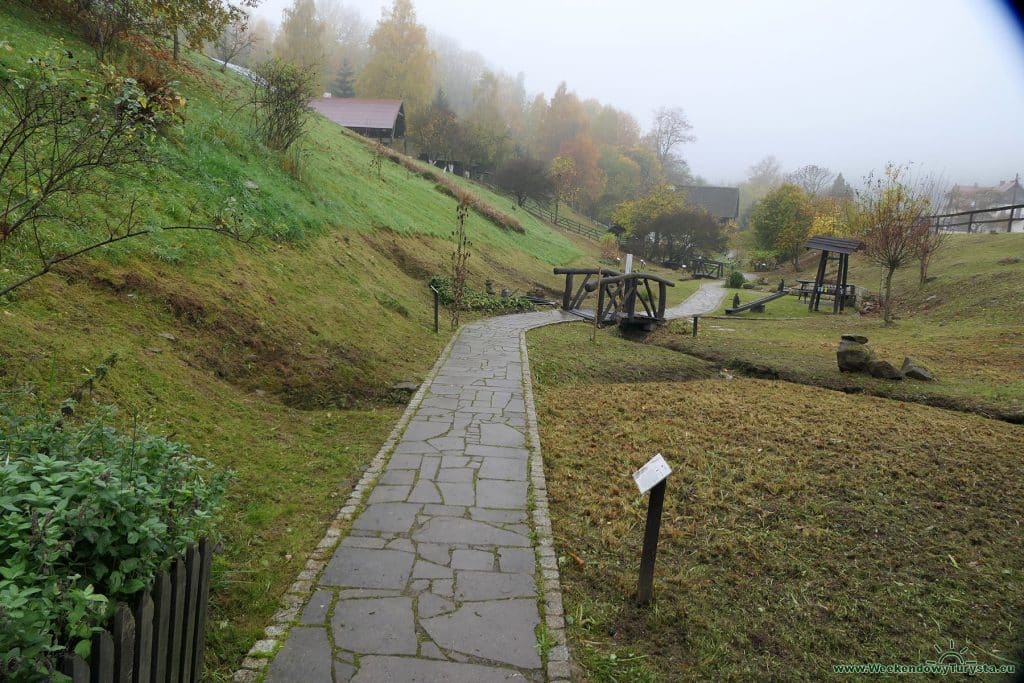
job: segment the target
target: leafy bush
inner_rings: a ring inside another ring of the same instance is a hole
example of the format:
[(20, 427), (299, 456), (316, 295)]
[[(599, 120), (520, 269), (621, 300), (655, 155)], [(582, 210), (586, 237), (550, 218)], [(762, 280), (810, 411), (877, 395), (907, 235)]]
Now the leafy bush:
[(741, 271), (734, 270), (729, 273), (727, 280), (726, 286), (730, 288), (741, 288), (745, 282), (745, 279)]
[[(462, 308), (466, 310), (480, 311), (497, 314), (501, 314), (535, 310), (534, 305), (528, 300), (522, 297), (511, 297), (505, 298), (480, 292), (467, 286), (464, 294)], [(439, 301), (446, 306), (451, 305), (454, 300), (454, 292), (450, 278), (443, 276), (432, 276), (429, 281), (429, 285), (439, 291)]]
[(279, 151), (286, 151), (303, 136), (311, 116), (309, 105), (317, 93), (316, 72), (275, 58), (261, 64), (255, 70), (255, 78), (250, 103), (254, 107), (259, 132), (264, 142), (269, 148)]
[(154, 577), (188, 546), (211, 532), (213, 515), (221, 503), (229, 474), (210, 472), (211, 464), (190, 454), (186, 446), (157, 436), (121, 434), (109, 426), (110, 411), (78, 427), (67, 423), (60, 415), (17, 416), (5, 403), (0, 405), (0, 553), (0, 679), (49, 680), (67, 646), (87, 656), (89, 635), (105, 624), (114, 605), (151, 584)]

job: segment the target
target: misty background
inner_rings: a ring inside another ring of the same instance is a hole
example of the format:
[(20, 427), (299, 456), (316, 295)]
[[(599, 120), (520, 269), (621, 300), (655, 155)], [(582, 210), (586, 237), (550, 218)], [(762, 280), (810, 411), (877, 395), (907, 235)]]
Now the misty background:
[[(731, 0), (713, 3), (673, 3), (651, 0), (624, 3), (605, 0), (520, 0), (504, 3), (469, 0), (418, 0), (414, 5), (418, 21), (427, 27), (432, 42), (453, 42), (464, 51), (477, 52), (490, 68), (523, 75), (528, 97), (540, 93), (549, 99), (562, 80), (582, 99), (594, 98), (632, 114), (646, 131), (658, 106), (683, 107), (697, 139), (679, 149), (693, 173), (714, 184), (733, 184), (746, 177), (751, 166), (767, 155), (774, 155), (786, 171), (812, 163), (842, 173), (852, 183), (889, 162), (913, 162), (950, 182), (992, 184), (1024, 171), (1024, 41), (1013, 15), (1003, 4), (994, 1), (930, 0), (866, 0), (857, 4), (817, 0), (789, 0), (783, 3), (754, 3)], [(337, 4), (371, 30), (389, 3), (384, 0), (347, 0)], [(277, 27), (290, 0), (264, 0), (254, 14)]]

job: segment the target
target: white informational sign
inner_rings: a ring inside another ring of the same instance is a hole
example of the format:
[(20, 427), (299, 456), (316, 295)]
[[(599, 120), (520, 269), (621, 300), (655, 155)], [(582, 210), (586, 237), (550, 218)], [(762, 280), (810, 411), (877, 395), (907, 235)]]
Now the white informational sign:
[(628, 274), (632, 273), (633, 254), (626, 254), (626, 257), (624, 273)]
[(641, 494), (645, 493), (669, 476), (672, 470), (661, 454), (659, 453), (633, 474), (633, 478), (637, 485)]

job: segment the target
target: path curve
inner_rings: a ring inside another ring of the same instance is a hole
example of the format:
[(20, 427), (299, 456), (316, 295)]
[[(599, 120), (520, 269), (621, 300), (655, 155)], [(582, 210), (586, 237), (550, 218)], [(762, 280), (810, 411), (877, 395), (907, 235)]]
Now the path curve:
[[(498, 317), (465, 325), (449, 344), (284, 599), (284, 606), (234, 676), (239, 683), (258, 680), (266, 672), (266, 681), (316, 683), (402, 681), (487, 683), (491, 681), (565, 681), (570, 677), (561, 599), (525, 338), (526, 330), (545, 325), (580, 320), (559, 310)], [(707, 282), (685, 302), (667, 311), (668, 317), (685, 317), (714, 310), (725, 295), (720, 283)], [(551, 645), (543, 661), (537, 647), (537, 629), (543, 622)]]
[(666, 310), (665, 317), (669, 319), (678, 319), (711, 313), (718, 309), (719, 305), (726, 295), (725, 289), (722, 282), (717, 280), (711, 280), (702, 283), (698, 291), (676, 306)]

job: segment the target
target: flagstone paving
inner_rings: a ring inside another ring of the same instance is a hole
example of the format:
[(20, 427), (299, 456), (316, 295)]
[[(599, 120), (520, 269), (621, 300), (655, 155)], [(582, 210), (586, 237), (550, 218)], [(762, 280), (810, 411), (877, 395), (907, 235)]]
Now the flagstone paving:
[[(538, 681), (567, 679), (569, 673), (557, 569), (550, 537), (550, 523), (522, 333), (529, 328), (574, 319), (558, 311), (499, 317), (465, 326), (407, 411), (404, 430), (385, 466), (389, 443), (382, 449), (380, 471), (371, 471), (367, 478), (379, 476), (347, 535), (328, 556), (340, 533), (335, 524), (292, 591), (310, 595), (287, 603), (277, 622), (295, 624), (269, 627), (268, 636), (285, 638), (283, 644), (266, 669), (266, 682), (329, 683), (395, 681)], [(671, 310), (674, 318), (713, 309), (722, 298), (722, 288), (707, 284), (692, 299), (702, 310), (684, 306)], [(235, 680), (256, 680), (265, 661), (249, 656)], [(537, 630), (544, 623), (551, 643), (546, 670), (538, 646)], [(274, 648), (273, 639), (256, 643), (251, 655)], [(362, 483), (353, 494), (353, 506), (365, 492)], [(533, 483), (534, 501), (531, 519), (529, 488)]]

